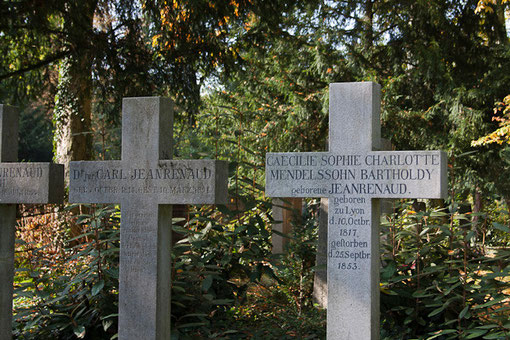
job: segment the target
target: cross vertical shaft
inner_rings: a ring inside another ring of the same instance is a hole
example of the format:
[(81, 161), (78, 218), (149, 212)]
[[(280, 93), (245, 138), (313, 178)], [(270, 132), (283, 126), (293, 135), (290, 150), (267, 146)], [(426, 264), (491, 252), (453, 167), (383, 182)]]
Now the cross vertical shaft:
[[(13, 287), (14, 265), (14, 247), (16, 215), (16, 204), (0, 204), (0, 339), (11, 339), (12, 335), (12, 303)], [(18, 147), (18, 113), (16, 108), (5, 105), (0, 105), (0, 162), (13, 162), (17, 161)]]
[(14, 267), (14, 246), (16, 215), (16, 203), (61, 203), (63, 199), (63, 175), (64, 169), (62, 165), (47, 163), (17, 163), (18, 147), (18, 112), (16, 108), (0, 104), (0, 281), (0, 339), (5, 340), (11, 339), (12, 321), (12, 302)]
[[(355, 203), (342, 203), (334, 197), (330, 197), (328, 216), (328, 292), (327, 329), (328, 339), (379, 339), (379, 215), (379, 199), (360, 196)], [(380, 148), (380, 121), (379, 117), (380, 97), (380, 87), (377, 83), (335, 83), (330, 85), (329, 151), (346, 154), (372, 151)], [(366, 258), (354, 262), (347, 254), (356, 254)], [(354, 225), (349, 221), (357, 221), (359, 225)], [(355, 246), (345, 246), (349, 242)], [(352, 325), (359, 325), (354, 329)]]
[(173, 105), (170, 98), (156, 97), (123, 98), (122, 119), (122, 160), (134, 163), (145, 163), (153, 161), (172, 159), (173, 151), (172, 145), (173, 129)]
[[(140, 197), (121, 202), (121, 227), (120, 278), (119, 310), (119, 339), (144, 339), (165, 340), (170, 339), (171, 303), (171, 256), (170, 252), (172, 216), (172, 205), (159, 205)], [(122, 160), (136, 166), (149, 168), (151, 164), (160, 160), (172, 158), (172, 146), (173, 114), (171, 101), (167, 98), (141, 97), (143, 98), (124, 98), (123, 103), (122, 134)]]
[(342, 153), (378, 150), (381, 148), (380, 127), (380, 119), (379, 115), (380, 107), (380, 85), (372, 82), (364, 83), (330, 83), (329, 114), (329, 152), (335, 152)]

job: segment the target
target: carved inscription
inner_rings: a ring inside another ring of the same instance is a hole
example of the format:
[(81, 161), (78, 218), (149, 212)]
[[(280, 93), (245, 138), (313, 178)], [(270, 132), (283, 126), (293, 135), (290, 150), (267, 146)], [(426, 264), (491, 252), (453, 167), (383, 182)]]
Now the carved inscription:
[(132, 271), (131, 275), (142, 272), (154, 264), (154, 256), (157, 245), (156, 242), (157, 228), (157, 214), (145, 212), (135, 212), (132, 211), (122, 214), (122, 226), (123, 230), (121, 242), (125, 245), (122, 250), (121, 256), (123, 261), (130, 264)]
[(169, 204), (181, 202), (187, 197), (202, 197), (206, 198), (215, 196), (215, 161), (160, 161), (156, 167), (130, 167), (124, 163), (117, 161), (109, 161), (103, 163), (87, 164), (83, 162), (72, 162), (70, 174), (71, 178), (70, 194), (73, 200), (88, 200), (93, 197), (101, 203), (113, 203), (132, 197), (143, 195), (149, 197), (161, 204)]
[[(350, 197), (350, 200), (343, 196), (334, 196), (330, 198), (332, 203), (329, 209), (329, 225), (335, 227), (329, 242), (328, 257), (337, 260), (337, 270), (358, 270), (368, 267), (368, 262), (371, 256), (371, 246), (368, 238), (371, 221), (370, 211), (371, 199), (366, 197)], [(345, 201), (357, 201), (358, 203), (345, 203)]]
[(40, 188), (40, 183), (46, 181), (42, 178), (46, 178), (48, 174), (47, 166), (43, 167), (32, 163), (0, 163), (0, 202), (5, 201), (14, 201), (27, 202), (40, 201), (46, 192)]
[(6, 179), (7, 178), (41, 178), (43, 175), (43, 167), (25, 166), (16, 165), (10, 166), (4, 166), (6, 165), (0, 167), (0, 178)]
[(437, 196), (436, 189), (442, 174), (441, 161), (442, 153), (433, 151), (418, 151), (414, 152), (375, 152), (343, 155), (324, 152), (310, 153), (269, 153), (266, 157), (266, 191), (269, 196), (292, 197), (329, 197), (330, 201), (328, 222), (330, 229), (328, 244), (328, 257), (336, 262), (334, 268), (343, 271), (355, 271), (368, 269), (371, 257), (370, 231), (372, 220), (372, 198), (396, 198)]
[(44, 171), (42, 167), (22, 164), (15, 164), (3, 163), (0, 167), (0, 197), (16, 197), (22, 199), (27, 199), (40, 196), (40, 191), (34, 187), (35, 180), (40, 180), (43, 176)]
[(94, 171), (89, 172), (85, 172), (85, 170), (74, 170), (72, 175), (74, 180), (81, 180), (84, 182), (100, 180), (129, 180), (133, 181), (148, 180), (189, 180), (210, 179), (212, 173), (211, 169), (205, 167), (201, 168), (192, 168), (186, 167), (176, 168), (177, 167), (170, 168), (162, 167), (160, 168), (135, 168), (131, 169), (115, 168), (100, 168)]
[(268, 154), (266, 159), (267, 175), (268, 182), (285, 181), (299, 182), (301, 184), (292, 187), (291, 196), (300, 196), (305, 195), (312, 196), (347, 195), (371, 195), (379, 197), (389, 197), (395, 195), (411, 194), (409, 181), (430, 181), (439, 175), (440, 153), (409, 153), (399, 154), (333, 155), (325, 153), (307, 154)]

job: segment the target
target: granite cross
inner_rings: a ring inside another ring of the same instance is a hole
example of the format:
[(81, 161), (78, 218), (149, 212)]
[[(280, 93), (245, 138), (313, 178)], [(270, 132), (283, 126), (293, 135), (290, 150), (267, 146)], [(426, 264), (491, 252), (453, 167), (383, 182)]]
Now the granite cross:
[(227, 200), (227, 162), (214, 160), (172, 160), (173, 111), (171, 102), (168, 98), (143, 97), (123, 99), (121, 161), (93, 161), (70, 162), (70, 202), (83, 203), (121, 203), (121, 240), (119, 284), (119, 340), (133, 339), (156, 340), (170, 339), (171, 273), (171, 240), (172, 204), (224, 204)]
[(63, 165), (48, 163), (17, 163), (18, 155), (18, 110), (14, 107), (0, 104), (0, 339), (5, 340), (12, 338), (12, 308), (14, 265), (14, 247), (16, 216), (16, 203), (30, 204), (49, 203), (62, 203), (64, 190), (64, 170)]
[(328, 228), (327, 276), (328, 290), (327, 339), (353, 340), (379, 339), (379, 198), (445, 198), (447, 193), (447, 167), (445, 154), (440, 151), (374, 151), (381, 149), (380, 126), (380, 85), (369, 82), (365, 83), (330, 83), (329, 152), (283, 153), (267, 153), (266, 158), (266, 195), (270, 197), (329, 197)]

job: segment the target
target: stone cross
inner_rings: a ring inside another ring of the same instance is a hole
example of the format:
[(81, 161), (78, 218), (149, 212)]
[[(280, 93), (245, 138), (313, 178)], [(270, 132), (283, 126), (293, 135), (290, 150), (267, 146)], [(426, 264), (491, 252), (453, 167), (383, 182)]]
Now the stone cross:
[(227, 163), (223, 161), (207, 160), (172, 160), (173, 112), (171, 101), (165, 97), (124, 98), (122, 116), (122, 161), (90, 161), (70, 162), (70, 202), (81, 203), (121, 203), (121, 239), (119, 285), (119, 340), (133, 339), (156, 340), (170, 339), (171, 273), (171, 244), (172, 204), (224, 204), (227, 200)]
[(329, 198), (328, 225), (327, 275), (328, 290), (327, 339), (353, 340), (379, 339), (379, 198), (444, 198), (447, 194), (447, 172), (446, 155), (440, 151), (374, 151), (381, 149), (380, 126), (380, 85), (370, 83), (335, 83), (330, 85), (329, 152), (283, 153), (267, 153), (266, 158), (266, 195), (270, 197), (325, 197)]
[[(286, 247), (289, 242), (292, 232), (293, 227), (292, 226), (296, 216), (295, 212), (301, 212), (302, 208), (302, 198), (287, 198), (283, 199), (275, 198), (272, 203), (272, 214), (274, 221), (272, 228), (273, 232), (271, 237), (272, 249), (272, 254), (280, 254), (284, 253)], [(286, 236), (279, 235), (273, 231), (276, 231)]]
[(12, 308), (14, 265), (14, 245), (16, 218), (16, 203), (30, 204), (55, 203), (62, 203), (64, 190), (64, 170), (63, 165), (48, 163), (17, 163), (18, 155), (18, 110), (14, 107), (0, 104), (0, 339), (5, 340), (12, 339)]

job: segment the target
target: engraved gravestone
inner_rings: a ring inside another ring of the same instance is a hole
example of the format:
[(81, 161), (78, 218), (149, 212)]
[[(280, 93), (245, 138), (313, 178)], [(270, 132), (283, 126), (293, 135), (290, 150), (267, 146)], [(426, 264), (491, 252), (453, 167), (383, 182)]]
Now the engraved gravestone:
[(63, 165), (48, 163), (17, 163), (18, 153), (18, 110), (14, 107), (0, 104), (0, 339), (5, 340), (12, 339), (12, 306), (14, 263), (14, 245), (17, 203), (33, 204), (46, 203), (62, 203), (64, 190), (63, 176), (64, 170)]
[(165, 97), (124, 98), (122, 116), (122, 161), (70, 162), (70, 202), (83, 203), (121, 203), (121, 240), (119, 286), (119, 340), (149, 340), (170, 339), (171, 239), (172, 204), (224, 204), (227, 200), (227, 162), (211, 160), (170, 160), (172, 156), (173, 114), (171, 101)]
[(267, 153), (266, 158), (266, 195), (272, 197), (329, 197), (328, 217), (327, 282), (328, 286), (327, 339), (353, 340), (379, 339), (379, 198), (445, 198), (447, 193), (446, 155), (440, 151), (372, 151), (381, 149), (379, 109), (380, 105), (380, 85), (373, 83), (333, 83), (330, 87), (329, 152), (283, 153)]

